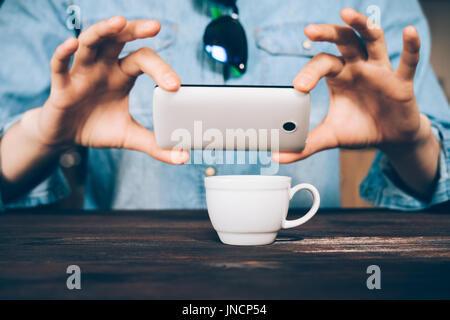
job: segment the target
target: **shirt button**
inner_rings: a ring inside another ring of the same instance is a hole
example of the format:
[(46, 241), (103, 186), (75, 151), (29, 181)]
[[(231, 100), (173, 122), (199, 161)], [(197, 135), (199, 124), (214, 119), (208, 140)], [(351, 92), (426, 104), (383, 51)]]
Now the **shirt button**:
[(304, 49), (309, 50), (313, 49), (312, 48), (312, 42), (308, 40), (304, 40), (306, 41), (303, 41), (302, 45)]
[(215, 168), (211, 167), (209, 167), (205, 170), (205, 174), (208, 176), (214, 176), (216, 172)]

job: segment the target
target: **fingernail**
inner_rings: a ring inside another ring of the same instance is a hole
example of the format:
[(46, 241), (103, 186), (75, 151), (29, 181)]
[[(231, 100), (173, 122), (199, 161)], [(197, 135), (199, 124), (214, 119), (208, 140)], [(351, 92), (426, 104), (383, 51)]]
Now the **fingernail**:
[(320, 33), (320, 29), (318, 25), (312, 24), (311, 24), (307, 26), (305, 30), (306, 31), (311, 35), (312, 32), (312, 36), (315, 36)]
[(143, 23), (142, 26), (145, 30), (152, 29), (156, 28), (157, 27), (159, 23), (155, 21), (147, 21)]
[(311, 31), (316, 31), (318, 30), (318, 26), (314, 24), (311, 24), (306, 27)]
[(163, 78), (164, 83), (169, 87), (173, 88), (178, 86), (179, 82), (178, 78), (175, 74), (170, 72), (171, 73), (167, 73)]
[(108, 22), (109, 25), (113, 25), (119, 21), (120, 19), (120, 17), (113, 17), (109, 19)]
[(273, 152), (272, 155), (272, 160), (276, 162), (279, 162), (280, 158), (280, 154), (277, 152)]
[(307, 74), (301, 74), (297, 77), (296, 82), (297, 86), (301, 88), (302, 89), (307, 89), (309, 88), (311, 84), (313, 79), (311, 75)]
[(171, 157), (172, 162), (178, 164), (183, 164), (189, 160), (189, 154), (185, 151), (173, 151)]

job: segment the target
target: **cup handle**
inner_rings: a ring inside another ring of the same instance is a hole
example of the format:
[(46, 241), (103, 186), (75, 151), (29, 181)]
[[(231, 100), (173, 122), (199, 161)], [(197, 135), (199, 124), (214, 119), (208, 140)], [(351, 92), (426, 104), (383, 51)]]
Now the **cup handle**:
[(310, 210), (302, 217), (298, 219), (294, 220), (288, 220), (284, 219), (282, 223), (282, 228), (284, 229), (293, 228), (301, 225), (305, 223), (309, 220), (315, 215), (319, 208), (320, 202), (320, 196), (318, 190), (313, 186), (309, 184), (299, 184), (289, 189), (289, 200), (291, 200), (296, 193), (301, 190), (308, 190), (312, 194), (313, 200), (313, 204)]

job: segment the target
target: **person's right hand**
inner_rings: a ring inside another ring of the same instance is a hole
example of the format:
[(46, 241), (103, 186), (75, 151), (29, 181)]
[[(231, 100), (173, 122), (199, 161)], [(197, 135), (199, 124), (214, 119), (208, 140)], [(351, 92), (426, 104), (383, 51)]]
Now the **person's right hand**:
[[(78, 39), (70, 38), (57, 48), (51, 60), (51, 93), (43, 107), (31, 110), (24, 115), (22, 122), (30, 135), (44, 145), (59, 148), (79, 145), (96, 148), (122, 148), (144, 152), (158, 160), (174, 164), (183, 164), (190, 158), (187, 151), (165, 150), (158, 147), (153, 133), (136, 122), (129, 113), (129, 94), (138, 76), (143, 73), (149, 74), (162, 89), (175, 92), (180, 86), (180, 80), (176, 73), (150, 48), (142, 48), (122, 59), (118, 57), (126, 42), (156, 36), (161, 27), (159, 22), (150, 20), (128, 21), (122, 17), (118, 16), (98, 23), (81, 33)], [(69, 66), (73, 53), (74, 57), (71, 69)]]

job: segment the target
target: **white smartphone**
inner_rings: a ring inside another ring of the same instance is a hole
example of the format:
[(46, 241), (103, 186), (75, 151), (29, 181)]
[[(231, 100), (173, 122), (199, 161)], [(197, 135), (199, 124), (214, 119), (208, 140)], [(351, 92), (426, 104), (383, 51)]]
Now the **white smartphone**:
[(176, 149), (247, 150), (290, 151), (300, 151), (305, 147), (306, 139), (309, 130), (310, 114), (310, 95), (302, 93), (291, 87), (194, 85), (183, 85), (177, 92), (168, 92), (158, 87), (155, 88), (153, 98), (153, 111), (154, 131), (157, 143), (161, 148)]

